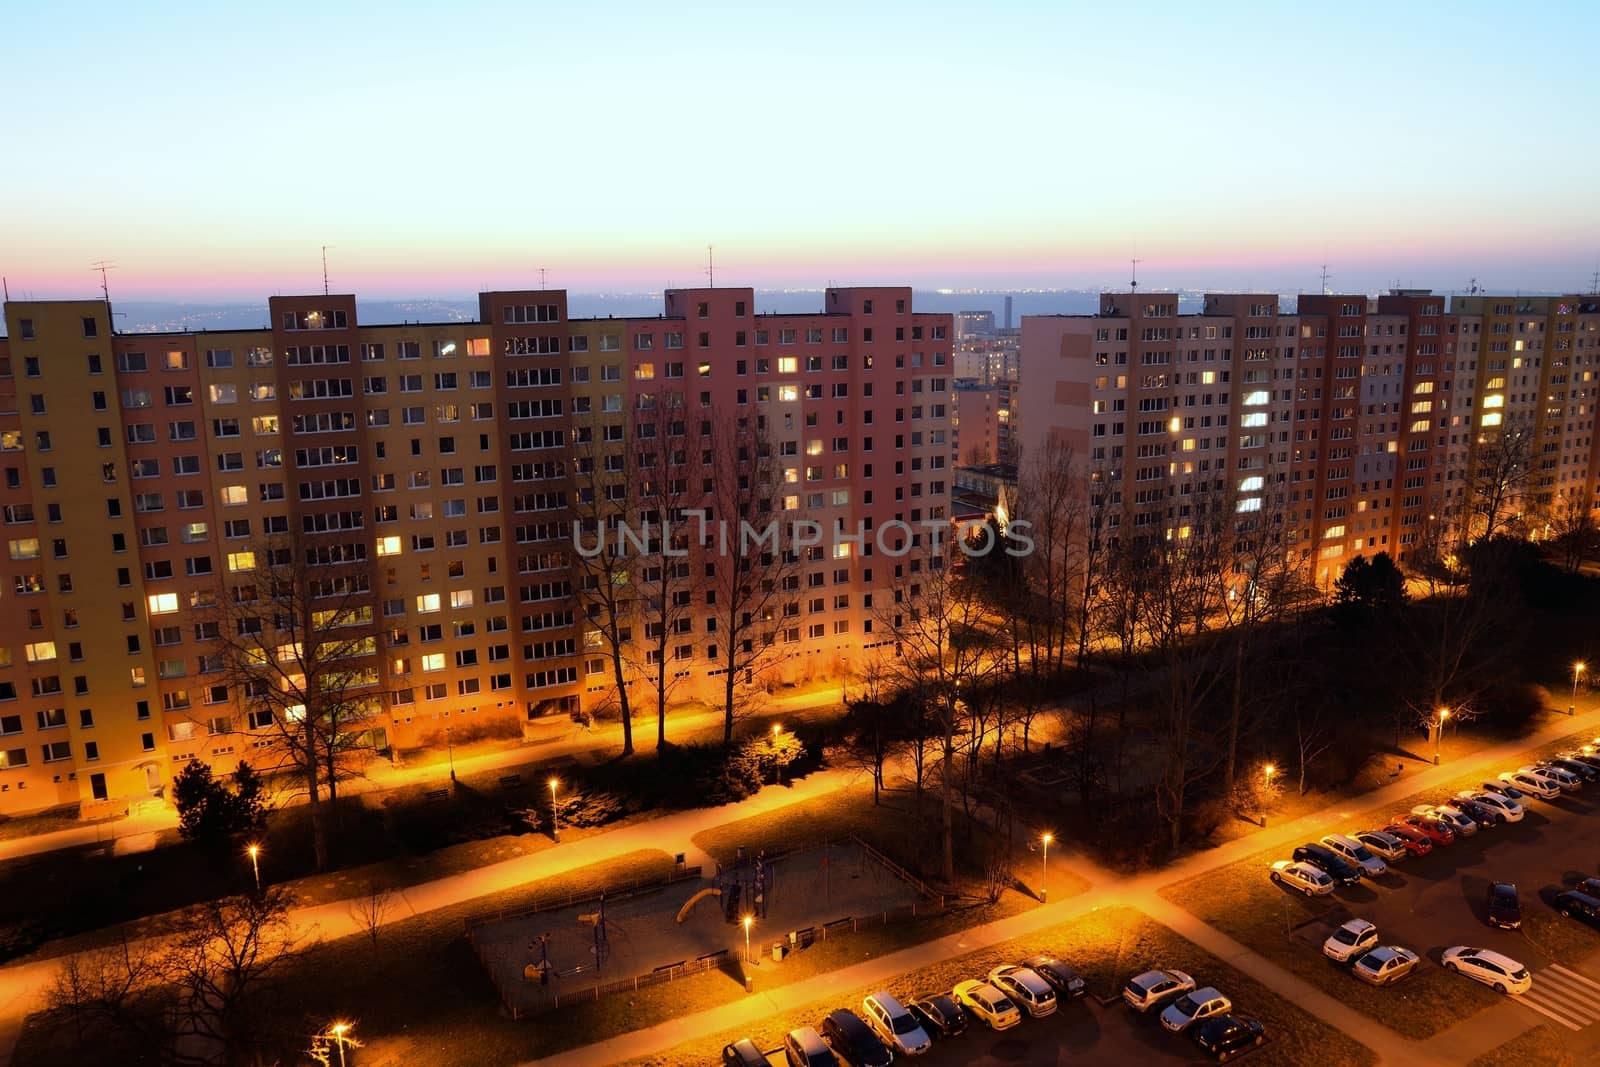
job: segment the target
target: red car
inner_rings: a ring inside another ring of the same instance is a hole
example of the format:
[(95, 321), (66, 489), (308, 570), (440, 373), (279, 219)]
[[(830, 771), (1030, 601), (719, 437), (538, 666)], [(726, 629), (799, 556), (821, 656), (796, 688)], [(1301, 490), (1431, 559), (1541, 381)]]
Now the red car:
[(1383, 832), (1393, 835), (1402, 841), (1409, 855), (1416, 856), (1427, 855), (1432, 851), (1433, 842), (1427, 835), (1408, 823), (1396, 822), (1382, 828)]
[(1436, 845), (1451, 844), (1455, 839), (1455, 834), (1452, 828), (1440, 820), (1422, 814), (1408, 813), (1396, 816), (1396, 821), (1413, 827), (1425, 835)]

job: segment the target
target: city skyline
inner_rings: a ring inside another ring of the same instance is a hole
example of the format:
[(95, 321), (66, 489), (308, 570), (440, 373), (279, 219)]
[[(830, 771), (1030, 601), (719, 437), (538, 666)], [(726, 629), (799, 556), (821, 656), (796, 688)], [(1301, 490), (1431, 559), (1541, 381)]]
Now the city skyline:
[[(1141, 286), (1313, 292), (1326, 262), (1336, 291), (1374, 292), (1392, 285), (1587, 290), (1600, 250), (1600, 228), (1580, 211), (1597, 154), (1561, 116), (1594, 96), (1576, 65), (1546, 64), (1484, 92), (1481, 56), (1529, 54), (1554, 37), (1580, 37), (1596, 14), (1576, 4), (1539, 8), (1508, 24), (1459, 7), (1403, 11), (1350, 8), (1324, 21), (1279, 25), (1234, 7), (1174, 34), (1163, 13), (1054, 12), (1011, 4), (958, 37), (934, 8), (726, 15), (613, 8), (604, 13), (402, 9), (383, 19), (288, 6), (282, 23), (297, 28), (292, 49), (233, 14), (177, 8), (151, 17), (110, 10), (92, 20), (44, 11), (15, 13), (3, 78), (31, 107), (11, 117), (23, 164), (11, 172), (6, 254), (0, 266), (11, 287), (39, 298), (92, 296), (91, 262), (116, 261), (114, 294), (130, 300), (321, 291), (324, 244), (334, 289), (388, 298), (463, 293), (546, 280), (576, 293), (704, 285), (707, 245), (716, 246), (717, 277), (756, 288), (891, 282), (925, 288), (1121, 288), (1137, 257)], [(1307, 54), (1338, 58), (1324, 69), (1306, 65)]]

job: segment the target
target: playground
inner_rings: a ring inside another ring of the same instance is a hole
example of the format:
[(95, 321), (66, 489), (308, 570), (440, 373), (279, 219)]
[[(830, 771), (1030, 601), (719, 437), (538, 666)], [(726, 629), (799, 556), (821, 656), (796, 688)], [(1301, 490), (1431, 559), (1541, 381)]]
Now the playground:
[(750, 917), (750, 949), (762, 968), (774, 966), (770, 947), (793, 932), (813, 931), (836, 920), (879, 913), (918, 901), (918, 892), (854, 844), (839, 843), (793, 852), (771, 859), (753, 854), (709, 877), (613, 898), (486, 923), (473, 932), (478, 954), (506, 1002), (520, 1012), (536, 1012), (562, 998), (598, 985), (712, 957), (728, 973), (738, 975), (745, 950), (744, 917)]

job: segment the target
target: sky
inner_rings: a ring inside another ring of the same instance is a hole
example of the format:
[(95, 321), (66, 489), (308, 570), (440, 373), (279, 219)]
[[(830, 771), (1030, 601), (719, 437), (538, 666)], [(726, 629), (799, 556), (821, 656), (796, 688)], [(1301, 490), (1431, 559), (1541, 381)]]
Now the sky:
[(1397, 283), (1442, 289), (1586, 290), (1600, 262), (1600, 140), (1593, 125), (1600, 93), (1585, 55), (1600, 29), (1600, 3), (1335, 5), (1079, 3), (712, 5), (644, 3), (262, 4), (10, 4), (0, 34), (0, 87), (8, 104), (0, 158), (0, 271), (14, 297), (92, 296), (100, 283), (89, 264), (110, 260), (113, 298), (220, 300), (319, 290), (324, 245), (334, 289), (376, 297), (445, 296), (540, 284), (587, 292), (704, 284), (709, 244), (719, 284), (770, 287), (889, 283), (928, 287), (1125, 287), (1137, 257), (1140, 286), (1316, 291), (1325, 262), (1335, 291), (1369, 292)]

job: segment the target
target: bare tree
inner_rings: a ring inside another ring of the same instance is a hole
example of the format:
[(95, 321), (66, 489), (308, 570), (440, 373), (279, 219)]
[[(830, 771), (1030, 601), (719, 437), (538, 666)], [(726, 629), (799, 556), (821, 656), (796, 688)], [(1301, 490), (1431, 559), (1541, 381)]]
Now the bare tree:
[(634, 570), (643, 657), (636, 670), (654, 690), (658, 747), (666, 743), (666, 714), (669, 697), (686, 671), (674, 669), (674, 664), (691, 660), (695, 582), (691, 562), (690, 513), (699, 510), (703, 500), (699, 471), (700, 449), (690, 444), (682, 391), (670, 391), (663, 394), (640, 394), (634, 427), (633, 460), (637, 481), (633, 489), (640, 523), (649, 533), (645, 554)]
[(67, 955), (45, 992), (46, 1006), (67, 1016), (72, 1021), (79, 1043), (101, 1028), (109, 1032), (135, 1038), (149, 1044), (160, 1039), (144, 1006), (162, 976), (158, 960), (147, 944), (132, 944), (125, 936), (114, 945)]
[(393, 891), (375, 881), (370, 881), (365, 893), (354, 899), (350, 906), (350, 913), (375, 948), (382, 928), (386, 922), (392, 906)]
[(251, 725), (270, 737), (270, 769), (293, 775), (306, 793), (317, 869), (328, 867), (327, 803), (337, 799), (337, 782), (358, 772), (358, 754), (370, 745), (366, 728), (381, 709), (377, 660), (379, 641), (364, 545), (323, 544), (294, 532), (257, 541), (250, 549), (233, 553), (238, 565), (221, 600), (201, 614), (216, 622), (217, 669), (252, 717)]
[(1532, 426), (1520, 422), (1504, 426), (1496, 432), (1480, 433), (1469, 457), (1466, 484), (1468, 505), (1471, 509), (1473, 540), (1487, 540), (1509, 529), (1526, 506), (1524, 498), (1530, 482), (1534, 458), (1535, 438)]
[(760, 416), (711, 412), (701, 423), (701, 471), (705, 499), (704, 522), (697, 539), (704, 566), (703, 584), (710, 602), (716, 655), (724, 684), (724, 741), (731, 741), (741, 687), (755, 686), (776, 645), (780, 628), (798, 615), (801, 560), (779, 516), (798, 513), (798, 495), (791, 502), (784, 492), (786, 474)]
[(1086, 656), (1084, 634), (1074, 632), (1082, 618), (1080, 605), (1084, 596), (1086, 523), (1089, 498), (1087, 482), (1070, 446), (1052, 436), (1036, 452), (1023, 456), (1011, 520), (1025, 523), (1032, 550), (1020, 557), (1014, 631), (1024, 640), (1026, 656), (1014, 655), (1014, 670), (1020, 674), (1025, 668), (1037, 680), (1059, 674), (1066, 665), (1068, 652), (1076, 642), (1079, 662)]
[(568, 503), (574, 550), (570, 554), (571, 582), (585, 619), (584, 647), (603, 649), (610, 666), (613, 693), (623, 730), (623, 757), (633, 753), (630, 662), (637, 611), (636, 572), (647, 549), (634, 523), (636, 482), (629, 449), (621, 439), (622, 423), (605, 423), (597, 415), (574, 428), (572, 491)]
[(1561, 556), (1563, 568), (1570, 574), (1577, 574), (1584, 562), (1600, 550), (1600, 529), (1596, 526), (1591, 509), (1581, 497), (1571, 496), (1562, 499), (1555, 507), (1549, 518), (1551, 542)]
[(994, 629), (994, 621), (980, 588), (951, 569), (952, 545), (934, 544), (903, 558), (907, 571), (905, 579), (894, 591), (893, 602), (878, 613), (884, 627), (894, 638), (902, 687), (919, 699), (939, 725), (941, 738), (942, 872), (947, 883), (954, 880), (954, 823), (957, 741), (968, 721), (967, 699), (980, 689), (1004, 656), (1004, 647)]
[(1308, 702), (1302, 701), (1295, 704), (1293, 713), (1295, 729), (1297, 770), (1298, 775), (1297, 788), (1299, 795), (1304, 796), (1307, 790), (1307, 770), (1333, 745), (1334, 739), (1333, 725), (1329, 720), (1321, 702), (1317, 701)]

